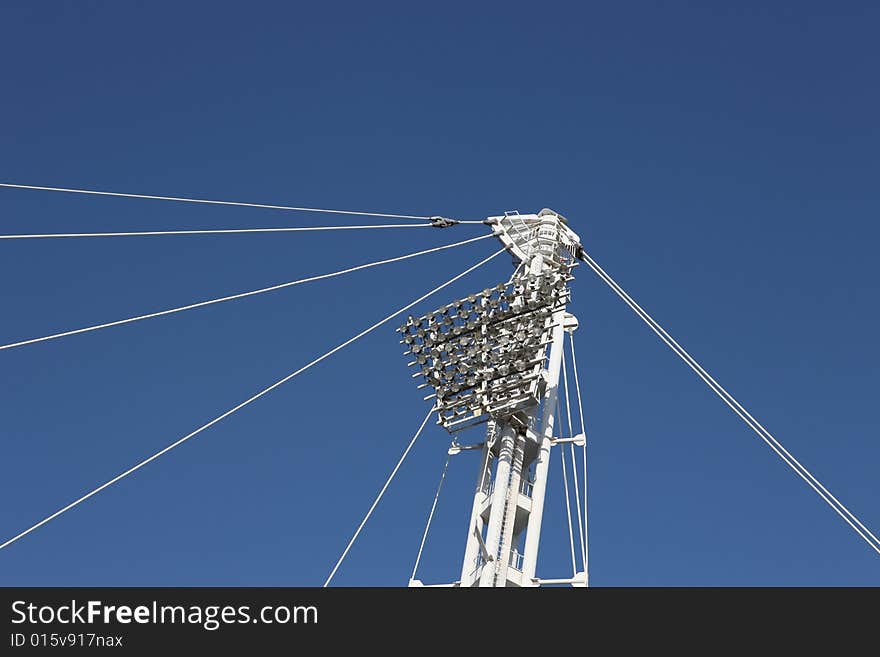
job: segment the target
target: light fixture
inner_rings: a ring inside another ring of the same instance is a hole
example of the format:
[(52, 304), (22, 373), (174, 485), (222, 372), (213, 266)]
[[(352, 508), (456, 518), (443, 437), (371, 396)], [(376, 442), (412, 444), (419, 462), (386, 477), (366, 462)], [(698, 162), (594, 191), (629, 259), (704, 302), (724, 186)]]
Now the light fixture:
[(418, 318), (410, 317), (399, 329), (419, 371), (413, 376), (424, 378), (420, 388), (429, 387), (435, 391), (426, 398), (434, 398), (440, 424), (452, 432), (492, 419), (499, 419), (536, 405), (543, 391), (543, 370), (546, 347), (551, 338), (553, 312), (563, 308), (568, 299), (569, 267), (564, 265), (546, 269), (542, 274), (521, 273), (511, 281), (474, 293)]

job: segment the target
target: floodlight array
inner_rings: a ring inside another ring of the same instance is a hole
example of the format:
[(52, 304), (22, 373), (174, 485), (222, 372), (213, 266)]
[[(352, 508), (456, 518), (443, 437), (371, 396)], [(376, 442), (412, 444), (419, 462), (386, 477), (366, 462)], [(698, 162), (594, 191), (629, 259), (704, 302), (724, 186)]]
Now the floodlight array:
[(434, 392), (425, 399), (434, 398), (440, 424), (451, 432), (494, 418), (500, 418), (537, 403), (542, 390), (545, 352), (551, 338), (553, 314), (568, 301), (569, 270), (564, 268), (540, 274), (523, 274), (506, 283), (470, 295), (418, 318), (411, 317), (397, 330), (403, 334), (402, 342), (413, 359), (408, 365), (418, 368), (413, 377), (424, 378), (420, 388), (432, 388)]

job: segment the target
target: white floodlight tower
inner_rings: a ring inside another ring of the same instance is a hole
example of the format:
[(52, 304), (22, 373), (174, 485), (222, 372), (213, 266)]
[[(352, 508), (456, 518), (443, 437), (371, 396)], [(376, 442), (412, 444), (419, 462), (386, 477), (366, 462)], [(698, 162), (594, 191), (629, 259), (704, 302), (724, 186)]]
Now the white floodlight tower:
[[(566, 312), (572, 270), (581, 249), (579, 238), (568, 226), (565, 218), (547, 208), (536, 214), (509, 213), (485, 220), (513, 257), (516, 269), (510, 281), (442, 307), (420, 318), (410, 318), (400, 331), (419, 371), (412, 376), (425, 378), (420, 387), (435, 389), (426, 399), (434, 398), (440, 424), (453, 433), (480, 423), (488, 423), (486, 440), (478, 446), (481, 456), (459, 587), (534, 586), (540, 584), (536, 570), (550, 455), (555, 439), (556, 410), (565, 332), (577, 328), (576, 318)], [(582, 571), (571, 578), (552, 582), (586, 586), (586, 574)]]

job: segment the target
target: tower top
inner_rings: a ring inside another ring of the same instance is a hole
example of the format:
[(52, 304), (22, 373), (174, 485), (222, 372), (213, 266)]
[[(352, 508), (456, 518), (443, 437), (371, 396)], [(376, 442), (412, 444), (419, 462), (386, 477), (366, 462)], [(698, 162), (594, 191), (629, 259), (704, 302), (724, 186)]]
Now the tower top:
[(545, 208), (536, 214), (521, 214), (517, 211), (507, 211), (501, 216), (494, 216), (486, 219), (485, 223), (491, 226), (494, 234), (519, 263), (530, 262), (535, 255), (542, 254), (547, 264), (559, 267), (571, 266), (578, 258), (582, 249), (580, 238), (568, 225), (567, 219), (549, 208)]

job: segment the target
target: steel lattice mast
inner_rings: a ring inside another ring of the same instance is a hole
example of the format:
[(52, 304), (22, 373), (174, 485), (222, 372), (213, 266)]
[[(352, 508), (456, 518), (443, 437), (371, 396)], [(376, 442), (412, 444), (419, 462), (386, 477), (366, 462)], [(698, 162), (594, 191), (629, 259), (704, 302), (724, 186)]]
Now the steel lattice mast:
[[(551, 449), (561, 441), (582, 443), (583, 436), (561, 439), (556, 436), (557, 402), (565, 332), (574, 332), (578, 321), (565, 310), (570, 296), (569, 284), (581, 247), (578, 236), (568, 227), (566, 219), (547, 208), (536, 215), (510, 213), (485, 220), (513, 256), (516, 268), (509, 282), (473, 294), (419, 318), (411, 318), (399, 329), (419, 371), (412, 376), (425, 379), (419, 387), (434, 389), (426, 399), (434, 399), (440, 423), (451, 433), (482, 423), (488, 424), (484, 443), (453, 449), (478, 449), (481, 455), (459, 585), (463, 587), (533, 586), (542, 583), (536, 572)], [(584, 571), (555, 582), (586, 586), (587, 577)]]

